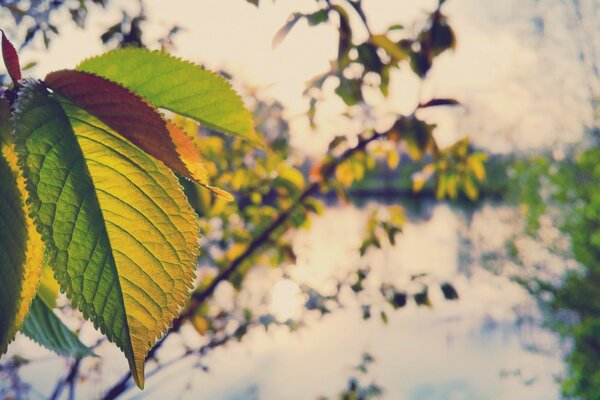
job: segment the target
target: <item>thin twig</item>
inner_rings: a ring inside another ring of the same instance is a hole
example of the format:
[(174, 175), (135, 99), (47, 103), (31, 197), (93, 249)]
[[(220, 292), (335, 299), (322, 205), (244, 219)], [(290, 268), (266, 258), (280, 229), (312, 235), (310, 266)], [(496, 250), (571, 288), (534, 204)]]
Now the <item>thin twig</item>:
[[(171, 328), (156, 344), (149, 352), (146, 361), (154, 357), (155, 353), (164, 343), (171, 333), (178, 331), (185, 320), (194, 314), (200, 305), (212, 295), (220, 283), (230, 278), (241, 266), (244, 262), (265, 244), (270, 241), (271, 237), (276, 230), (285, 224), (292, 213), (309, 198), (315, 196), (323, 185), (328, 181), (335, 172), (338, 166), (357, 153), (365, 150), (368, 144), (387, 136), (389, 131), (381, 133), (376, 132), (367, 138), (361, 137), (356, 145), (344, 151), (341, 155), (333, 159), (321, 168), (321, 179), (310, 184), (300, 195), (289, 208), (283, 211), (270, 223), (268, 227), (252, 240), (246, 249), (237, 257), (231, 263), (228, 267), (220, 272), (203, 291), (193, 294), (189, 304), (179, 317), (175, 319)], [(116, 398), (128, 389), (132, 374), (128, 372), (111, 388), (103, 398), (105, 400), (111, 400)]]

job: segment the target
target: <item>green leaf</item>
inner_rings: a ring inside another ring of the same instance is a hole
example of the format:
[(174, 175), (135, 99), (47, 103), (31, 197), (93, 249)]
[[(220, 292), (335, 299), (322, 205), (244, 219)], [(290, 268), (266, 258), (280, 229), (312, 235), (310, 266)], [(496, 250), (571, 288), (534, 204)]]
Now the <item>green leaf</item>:
[(37, 343), (59, 355), (80, 358), (87, 356), (94, 355), (91, 349), (84, 345), (74, 333), (55, 315), (50, 307), (38, 296), (33, 301), (28, 315), (25, 320), (21, 329), (21, 332)]
[(4, 145), (0, 154), (0, 303), (0, 354), (5, 353), (8, 345), (14, 338), (15, 334), (21, 326), (37, 289), (41, 272), (43, 247), (39, 234), (36, 230), (32, 220), (28, 217), (30, 208), (26, 204), (26, 197), (24, 179), (18, 170), (16, 156), (10, 146)]
[(263, 146), (263, 140), (255, 133), (251, 114), (245, 107), (241, 99), (235, 92), (227, 81), (216, 73), (206, 70), (192, 63), (176, 58), (165, 53), (136, 48), (127, 48), (112, 51), (97, 57), (86, 60), (79, 65), (77, 69), (95, 74), (120, 84), (148, 100), (156, 106), (199, 121), (207, 127), (215, 130), (237, 135), (248, 140), (257, 145)]
[(315, 26), (325, 22), (328, 20), (328, 16), (329, 10), (327, 9), (322, 9), (310, 14), (307, 14), (306, 17), (307, 21), (310, 26)]
[[(180, 174), (201, 184), (207, 184), (207, 172), (202, 162), (199, 158), (194, 143), (189, 139), (179, 147), (179, 141), (172, 137), (166, 122), (158, 112), (141, 98), (119, 85), (113, 82), (92, 74), (78, 71), (63, 70), (48, 74), (44, 81), (49, 88), (63, 96), (95, 116), (131, 142), (169, 167)], [(186, 152), (186, 146), (191, 148), (191, 152), (197, 156), (196, 163), (185, 157), (190, 151)]]
[(198, 149), (194, 142), (187, 134), (172, 123), (167, 123), (155, 109), (140, 97), (132, 93), (118, 84), (92, 74), (79, 71), (64, 70), (51, 73), (45, 78), (45, 84), (54, 91), (67, 98), (99, 119), (125, 138), (181, 175), (198, 183), (214, 193), (230, 201), (234, 198), (228, 193), (209, 185), (207, 171)]
[(8, 100), (4, 98), (0, 98), (0, 147), (9, 139), (12, 128), (10, 122), (10, 108)]
[(38, 289), (37, 293), (37, 297), (41, 299), (48, 307), (52, 309), (56, 306), (56, 300), (59, 293), (60, 287), (54, 276), (53, 270), (46, 261), (43, 265), (42, 272)]
[(16, 137), (19, 161), (25, 173), (37, 224), (47, 247), (47, 257), (61, 286), (73, 304), (126, 354), (135, 382), (143, 388), (145, 356), (157, 338), (163, 335), (187, 299), (192, 284), (197, 253), (198, 224), (194, 213), (185, 199), (178, 181), (170, 170), (85, 111), (56, 94), (50, 94), (41, 82), (25, 81), (21, 89), (16, 114)]
[(383, 49), (387, 52), (394, 62), (399, 62), (407, 59), (410, 55), (407, 51), (403, 49), (391, 40), (387, 35), (383, 34), (376, 34), (371, 36), (372, 43)]

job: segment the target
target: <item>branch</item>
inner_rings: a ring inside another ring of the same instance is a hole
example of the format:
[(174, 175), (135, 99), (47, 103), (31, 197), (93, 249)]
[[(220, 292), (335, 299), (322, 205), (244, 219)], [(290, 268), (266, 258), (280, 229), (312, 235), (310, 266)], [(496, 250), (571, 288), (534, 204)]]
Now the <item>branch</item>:
[[(212, 295), (219, 284), (228, 279), (238, 270), (245, 261), (270, 240), (273, 233), (285, 223), (295, 209), (304, 203), (307, 199), (316, 195), (320, 189), (331, 177), (339, 165), (357, 153), (365, 150), (367, 145), (388, 135), (390, 130), (382, 133), (376, 132), (366, 138), (361, 136), (358, 143), (353, 147), (346, 150), (339, 156), (333, 159), (321, 168), (321, 179), (310, 184), (299, 196), (290, 207), (280, 213), (271, 223), (268, 227), (252, 240), (246, 249), (237, 257), (231, 263), (228, 267), (220, 272), (204, 290), (193, 294), (189, 304), (179, 317), (175, 319), (171, 328), (156, 344), (149, 352), (146, 361), (153, 358), (156, 352), (164, 343), (171, 333), (178, 331), (185, 320), (194, 314), (199, 306)], [(107, 393), (102, 399), (107, 400), (114, 399), (127, 390), (132, 376), (128, 371)]]
[[(68, 373), (65, 377), (58, 382), (52, 394), (49, 399), (54, 400), (58, 399), (61, 395), (66, 386), (69, 385), (69, 392), (68, 399), (71, 400), (75, 398), (75, 389), (77, 377), (78, 376), (82, 358), (78, 358), (74, 360)], [(90, 347), (93, 349), (97, 348), (100, 344), (104, 342), (105, 338), (103, 337)]]

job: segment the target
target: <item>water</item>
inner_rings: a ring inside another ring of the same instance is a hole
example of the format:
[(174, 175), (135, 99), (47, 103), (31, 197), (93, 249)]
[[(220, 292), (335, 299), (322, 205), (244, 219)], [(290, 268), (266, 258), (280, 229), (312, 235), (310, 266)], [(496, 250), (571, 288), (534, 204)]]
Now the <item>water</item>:
[[(333, 397), (345, 388), (349, 377), (356, 376), (365, 384), (373, 382), (383, 387), (385, 399), (558, 399), (559, 387), (554, 378), (563, 372), (561, 345), (554, 335), (539, 326), (541, 319), (534, 300), (506, 275), (491, 272), (476, 262), (476, 254), (486, 242), (486, 251), (500, 243), (508, 221), (501, 217), (509, 211), (487, 205), (472, 214), (470, 233), (479, 240), (465, 248), (464, 212), (442, 204), (433, 207), (406, 225), (395, 246), (367, 253), (361, 260), (357, 251), (368, 210), (351, 206), (333, 207), (314, 221), (310, 230), (298, 233), (293, 247), (298, 255), (297, 263), (283, 271), (257, 267), (249, 273), (245, 302), (271, 295), (269, 308), (282, 318), (303, 316), (306, 325), (295, 332), (283, 327), (253, 329), (241, 342), (232, 342), (207, 354), (201, 361), (207, 373), (191, 358), (148, 378), (144, 392), (133, 387), (124, 398), (291, 399), (317, 398), (320, 394)], [(339, 294), (344, 307), (322, 317), (302, 310), (302, 296), (289, 293), (294, 284), (307, 284), (325, 293), (334, 289), (335, 283), (356, 268), (370, 266), (371, 271), (364, 284), (366, 290), (358, 296), (348, 289)], [(23, 369), (23, 377), (44, 397), (50, 393), (57, 377), (66, 371), (64, 363), (20, 336), (10, 351), (44, 359)], [(96, 398), (126, 370), (126, 363), (117, 350), (108, 344), (99, 348), (100, 359), (87, 359), (83, 368), (100, 368), (92, 378), (78, 385), (78, 394), (83, 398)], [(378, 290), (381, 283), (392, 283), (411, 292), (420, 290), (420, 283), (409, 277), (427, 272), (421, 280), (430, 285), (431, 308), (418, 306), (410, 300), (406, 307), (395, 311), (381, 300)], [(158, 355), (162, 363), (177, 358), (184, 350), (183, 346), (203, 343), (191, 326), (185, 326), (181, 336), (170, 339)], [(437, 285), (441, 282), (451, 282), (461, 297), (456, 301), (445, 300)], [(367, 374), (360, 374), (354, 368), (366, 351), (376, 359)], [(230, 292), (226, 285), (217, 291), (215, 300), (223, 307), (231, 307)], [(373, 318), (363, 321), (361, 305), (367, 302), (372, 304)], [(87, 326), (82, 335), (88, 344), (97, 336)], [(389, 320), (386, 326), (378, 316), (380, 308), (387, 313)], [(494, 234), (486, 238), (481, 226), (491, 227)], [(378, 207), (372, 203), (365, 208)]]

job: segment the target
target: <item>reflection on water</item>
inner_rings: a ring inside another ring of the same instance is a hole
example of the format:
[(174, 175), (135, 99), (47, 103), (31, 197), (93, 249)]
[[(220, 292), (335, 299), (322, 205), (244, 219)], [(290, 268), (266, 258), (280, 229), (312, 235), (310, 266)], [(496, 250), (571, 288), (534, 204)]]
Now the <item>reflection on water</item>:
[[(553, 335), (538, 326), (540, 318), (534, 302), (521, 287), (502, 274), (494, 273), (478, 264), (475, 252), (492, 249), (500, 244), (508, 223), (503, 217), (507, 210), (486, 206), (470, 215), (471, 226), (469, 247), (465, 248), (465, 214), (444, 204), (428, 209), (406, 225), (395, 246), (369, 252), (361, 259), (356, 250), (360, 243), (367, 211), (350, 206), (331, 208), (313, 222), (311, 229), (298, 234), (293, 247), (298, 255), (297, 264), (282, 270), (256, 267), (249, 273), (245, 303), (251, 304), (255, 298), (271, 297), (268, 306), (277, 318), (284, 319), (304, 313), (305, 326), (294, 332), (285, 327), (255, 328), (240, 342), (230, 343), (208, 354), (202, 361), (208, 372), (195, 368), (193, 360), (184, 361), (148, 379), (145, 392), (132, 389), (125, 398), (172, 398), (174, 393), (183, 398), (234, 399), (311, 399), (322, 395), (333, 397), (342, 390), (362, 354), (366, 352), (376, 358), (362, 382), (374, 382), (384, 388), (384, 399), (558, 399), (559, 388), (554, 378), (562, 372), (560, 345)], [(315, 312), (302, 311), (306, 296), (300, 293), (299, 285), (307, 284), (325, 293), (334, 291), (336, 282), (358, 267), (372, 268), (359, 295), (348, 289), (339, 294), (344, 307), (322, 317)], [(52, 389), (56, 373), (64, 372), (64, 364), (20, 337), (13, 351), (50, 359), (24, 370), (26, 380), (34, 382), (42, 397)], [(84, 382), (78, 389), (82, 397), (95, 397), (127, 368), (111, 345), (98, 349), (103, 360), (101, 380)], [(432, 307), (420, 307), (409, 297), (406, 307), (395, 311), (377, 295), (382, 283), (391, 283), (412, 293), (418, 292), (423, 284), (430, 284), (429, 296)], [(170, 339), (159, 355), (161, 361), (176, 358), (183, 350), (182, 344), (201, 344), (192, 326), (186, 326), (181, 336)], [(436, 283), (449, 282), (458, 290), (459, 300), (447, 301)], [(232, 294), (231, 288), (224, 286), (217, 291), (215, 300), (226, 306)], [(374, 317), (363, 321), (362, 305), (370, 303)], [(388, 317), (387, 325), (383, 323), (375, 310), (384, 310)]]

